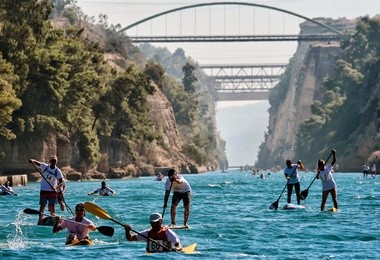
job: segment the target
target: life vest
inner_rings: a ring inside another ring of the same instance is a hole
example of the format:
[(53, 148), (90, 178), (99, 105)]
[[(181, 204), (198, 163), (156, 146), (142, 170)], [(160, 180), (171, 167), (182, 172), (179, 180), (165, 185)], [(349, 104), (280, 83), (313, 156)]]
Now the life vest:
[(168, 228), (167, 227), (163, 227), (159, 232), (156, 232), (151, 229), (148, 233), (148, 238), (149, 238), (157, 242), (158, 243), (152, 242), (152, 241), (148, 239), (147, 244), (147, 252), (165, 252), (170, 251), (165, 248), (159, 245), (160, 244), (168, 248), (171, 248), (171, 243), (172, 242), (168, 241), (167, 232)]

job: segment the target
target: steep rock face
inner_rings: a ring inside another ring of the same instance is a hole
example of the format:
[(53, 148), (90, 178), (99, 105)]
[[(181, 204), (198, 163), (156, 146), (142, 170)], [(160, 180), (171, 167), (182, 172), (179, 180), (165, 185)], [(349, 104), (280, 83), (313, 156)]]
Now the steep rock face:
[[(298, 158), (293, 158), (295, 153), (295, 147), (298, 130), (300, 124), (311, 116), (311, 105), (314, 100), (320, 100), (322, 97), (323, 81), (326, 76), (328, 76), (341, 52), (340, 47), (338, 42), (329, 42), (325, 43), (319, 42), (315, 43), (307, 42), (300, 42), (295, 55), (289, 83), (287, 91), (283, 96), (283, 100), (276, 111), (271, 110), (269, 118), (269, 126), (266, 141), (262, 144), (261, 149), (265, 155), (257, 164), (260, 167), (271, 167), (277, 165), (284, 165), (286, 159), (288, 158), (296, 160)], [(356, 20), (349, 20), (344, 18), (336, 20), (321, 18), (315, 18), (315, 20), (328, 25), (340, 31), (352, 31), (355, 27)], [(301, 24), (301, 34), (326, 33), (331, 33), (328, 29), (309, 22)]]
[(340, 49), (338, 44), (324, 44), (320, 43), (313, 45), (306, 43), (301, 43), (298, 48), (296, 55), (291, 78), (287, 94), (284, 96), (284, 100), (276, 114), (270, 114), (269, 123), (269, 130), (270, 134), (267, 139), (266, 146), (271, 152), (271, 158), (284, 158), (284, 163), (278, 160), (276, 164), (284, 164), (286, 158), (293, 158), (295, 149), (295, 143), (299, 125), (311, 115), (311, 105), (313, 101), (321, 98), (322, 90), (323, 78), (326, 77), (331, 70), (336, 60), (339, 55)]

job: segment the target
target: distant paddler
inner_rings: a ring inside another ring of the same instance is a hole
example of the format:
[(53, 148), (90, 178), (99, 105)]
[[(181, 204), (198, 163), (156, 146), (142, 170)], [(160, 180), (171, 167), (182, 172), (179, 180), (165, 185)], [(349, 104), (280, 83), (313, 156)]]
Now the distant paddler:
[(322, 185), (322, 194), (321, 211), (324, 211), (326, 202), (329, 194), (331, 194), (331, 197), (333, 201), (335, 211), (336, 210), (338, 210), (337, 193), (337, 186), (335, 181), (333, 177), (333, 167), (336, 162), (336, 150), (332, 150), (331, 152), (333, 156), (333, 159), (330, 165), (325, 166), (325, 161), (321, 159), (319, 159), (318, 164), (318, 172), (316, 177), (317, 179), (321, 179)]
[(101, 183), (101, 187), (87, 194), (90, 195), (97, 194), (98, 192), (99, 196), (108, 196), (112, 194), (113, 196), (115, 193), (115, 191), (111, 189), (111, 188), (107, 186), (105, 181), (102, 181)]
[(3, 186), (0, 181), (0, 195), (12, 195), (17, 196), (17, 195), (9, 185), (10, 183), (7, 179), (7, 182), (6, 180)]

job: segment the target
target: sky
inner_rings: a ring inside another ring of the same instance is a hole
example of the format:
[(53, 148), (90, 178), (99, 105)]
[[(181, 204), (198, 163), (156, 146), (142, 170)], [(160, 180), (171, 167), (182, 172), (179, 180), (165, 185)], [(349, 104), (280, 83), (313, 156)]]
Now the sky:
[[(195, 33), (199, 35), (211, 32), (217, 34), (236, 32), (260, 34), (261, 30), (263, 35), (268, 32), (273, 33), (277, 31), (289, 34), (299, 30), (298, 24), (304, 20), (282, 13), (261, 8), (231, 6), (216, 6), (211, 8), (207, 7), (188, 10), (179, 12), (144, 23), (136, 29), (131, 29), (126, 33), (132, 35), (138, 34), (146, 36), (158, 32), (172, 34), (191, 34)], [(266, 42), (256, 43), (174, 43), (153, 44), (159, 46), (166, 46), (171, 52), (179, 47), (183, 48), (187, 56), (190, 56), (201, 64), (254, 63), (273, 63), (277, 62), (286, 63), (295, 52), (297, 45), (293, 42), (270, 43)], [(160, 0), (77, 0), (77, 4), (85, 14), (97, 18), (99, 14), (106, 14), (110, 24), (120, 24), (122, 28), (140, 20), (158, 13), (179, 7), (201, 3), (218, 2), (211, 0), (206, 1)], [(247, 1), (243, 2), (272, 6), (290, 11), (311, 18), (320, 17), (343, 18), (355, 18), (360, 16), (380, 14), (380, 5), (379, 0), (277, 0)], [(226, 0), (222, 2), (239, 2)], [(191, 21), (186, 24), (185, 20)]]
[[(166, 16), (141, 25), (136, 29), (129, 30), (126, 34), (145, 36), (154, 35), (153, 31), (162, 34), (190, 35), (219, 34), (295, 34), (299, 33), (299, 24), (304, 20), (262, 8), (256, 8), (232, 6), (225, 7), (219, 6), (185, 11)], [(264, 138), (264, 133), (267, 129), (269, 116), (267, 111), (269, 107), (268, 101), (233, 102), (217, 102), (217, 127), (226, 143), (226, 151), (230, 166), (236, 166), (248, 164), (253, 165), (257, 158), (258, 149)], [(298, 45), (294, 42), (275, 42), (235, 43), (170, 43), (153, 44), (157, 46), (166, 47), (173, 53), (179, 47), (183, 49), (186, 55), (191, 57), (200, 64), (231, 64), (254, 63), (287, 63), (294, 54)], [(218, 2), (212, 0), (208, 1), (164, 0), (77, 0), (77, 4), (86, 15), (97, 18), (101, 14), (108, 15), (108, 23), (115, 25), (120, 24), (122, 28), (140, 20), (164, 11), (180, 7), (202, 3)], [(351, 19), (368, 15), (372, 17), (380, 12), (380, 0), (271, 0), (253, 1), (243, 0), (242, 2), (252, 3), (271, 6), (293, 12), (309, 18), (323, 17), (328, 18), (346, 18)], [(224, 0), (223, 2), (240, 2)]]

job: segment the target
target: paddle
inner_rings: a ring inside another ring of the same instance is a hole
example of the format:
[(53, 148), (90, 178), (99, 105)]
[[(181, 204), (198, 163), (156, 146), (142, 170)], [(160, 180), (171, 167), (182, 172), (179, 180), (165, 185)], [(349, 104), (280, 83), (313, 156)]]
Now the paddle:
[[(103, 219), (110, 220), (124, 227), (125, 225), (118, 221), (112, 218), (108, 213), (98, 206), (90, 202), (85, 202), (84, 205), (85, 210)], [(131, 231), (158, 245), (164, 248), (169, 251), (171, 251), (171, 249), (150, 238), (132, 229), (131, 230)]]
[[(305, 200), (306, 199), (308, 195), (308, 191), (311, 186), (315, 180), (318, 174), (318, 173), (317, 173), (310, 184), (307, 189), (306, 189), (300, 193), (300, 198), (301, 200)], [(325, 165), (327, 162), (330, 158), (333, 153), (332, 151), (329, 156), (325, 161)], [(319, 173), (320, 169), (318, 169), (318, 171)]]
[(162, 222), (163, 220), (164, 214), (166, 209), (168, 200), (169, 198), (173, 183), (173, 181), (171, 181), (170, 187), (168, 192), (165, 193), (164, 203), (162, 217)]
[(41, 171), (37, 168), (33, 162), (30, 163), (34, 166), (34, 167), (40, 174), (43, 178), (48, 184), (51, 188), (51, 189), (55, 191), (62, 200), (64, 204), (65, 204), (67, 209), (69, 209), (69, 210), (73, 216), (74, 214), (71, 209), (65, 201), (65, 200), (57, 190), (50, 184)]
[[(109, 226), (100, 226), (95, 228), (102, 234), (106, 236), (113, 236), (114, 232), (114, 228)], [(23, 210), (24, 213), (29, 214), (42, 215), (49, 216), (51, 215), (43, 214), (40, 211), (28, 208), (27, 208)], [(70, 222), (81, 225), (87, 226), (87, 224), (82, 223), (67, 219), (62, 219), (68, 222)]]
[[(288, 179), (280, 195), (277, 200), (273, 203), (271, 204), (270, 209), (274, 209), (277, 210), (278, 208), (279, 201), (287, 186), (290, 180), (291, 179)], [(297, 165), (293, 171), (291, 175), (292, 176), (298, 167), (298, 163)]]

